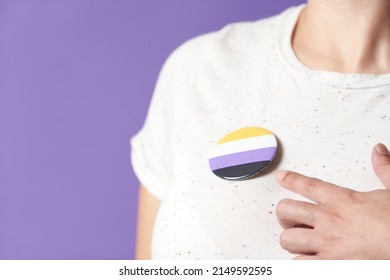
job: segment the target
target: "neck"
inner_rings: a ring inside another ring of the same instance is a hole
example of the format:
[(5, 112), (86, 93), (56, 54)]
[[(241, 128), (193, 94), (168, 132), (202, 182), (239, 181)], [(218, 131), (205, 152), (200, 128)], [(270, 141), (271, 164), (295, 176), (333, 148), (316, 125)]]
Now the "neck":
[(390, 0), (309, 0), (298, 21), (292, 40), (292, 46), (299, 59), (310, 68), (320, 70), (348, 73), (368, 73), (375, 74), (390, 73)]

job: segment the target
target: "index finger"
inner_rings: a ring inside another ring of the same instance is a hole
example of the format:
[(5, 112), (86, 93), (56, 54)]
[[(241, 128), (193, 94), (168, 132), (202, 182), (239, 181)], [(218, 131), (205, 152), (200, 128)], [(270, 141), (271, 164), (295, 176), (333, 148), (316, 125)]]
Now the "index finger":
[(321, 180), (317, 178), (309, 177), (295, 172), (283, 170), (277, 172), (275, 176), (279, 184), (285, 188), (301, 195), (315, 202), (320, 203), (324, 203), (337, 196), (343, 195), (346, 191), (350, 191), (350, 189), (344, 188)]

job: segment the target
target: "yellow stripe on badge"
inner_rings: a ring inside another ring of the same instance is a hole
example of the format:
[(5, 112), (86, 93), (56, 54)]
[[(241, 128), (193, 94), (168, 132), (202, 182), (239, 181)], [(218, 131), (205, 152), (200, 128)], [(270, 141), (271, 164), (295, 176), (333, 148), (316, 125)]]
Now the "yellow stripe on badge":
[(244, 127), (246, 128), (239, 129), (227, 135), (217, 142), (217, 144), (220, 144), (233, 141), (240, 140), (247, 138), (262, 136), (268, 135), (272, 135), (272, 132), (271, 132), (266, 129), (259, 127)]

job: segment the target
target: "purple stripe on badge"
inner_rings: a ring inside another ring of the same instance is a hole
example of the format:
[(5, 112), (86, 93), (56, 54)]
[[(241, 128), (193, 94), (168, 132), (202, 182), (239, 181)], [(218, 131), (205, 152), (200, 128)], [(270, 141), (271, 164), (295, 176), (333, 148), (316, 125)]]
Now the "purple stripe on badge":
[(235, 153), (217, 157), (209, 159), (209, 163), (211, 170), (215, 170), (228, 167), (255, 162), (266, 161), (271, 161), (274, 157), (276, 153), (277, 147), (267, 147), (269, 148), (264, 148)]

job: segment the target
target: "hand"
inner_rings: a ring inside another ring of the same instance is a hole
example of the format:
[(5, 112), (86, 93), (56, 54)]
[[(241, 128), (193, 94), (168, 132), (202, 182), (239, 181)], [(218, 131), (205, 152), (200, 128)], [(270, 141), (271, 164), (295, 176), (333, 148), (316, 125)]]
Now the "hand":
[(285, 250), (298, 255), (295, 259), (390, 259), (390, 153), (383, 144), (377, 144), (372, 153), (372, 163), (374, 171), (383, 184), (385, 189), (366, 192), (359, 192), (290, 171), (279, 171), (275, 176), (280, 185), (313, 201), (313, 203), (288, 199), (281, 200), (276, 207), (276, 213), (279, 223), (284, 229), (280, 236), (280, 244)]

